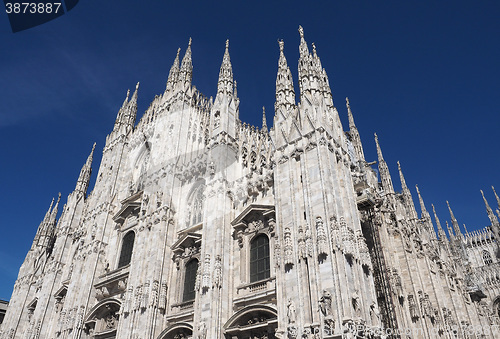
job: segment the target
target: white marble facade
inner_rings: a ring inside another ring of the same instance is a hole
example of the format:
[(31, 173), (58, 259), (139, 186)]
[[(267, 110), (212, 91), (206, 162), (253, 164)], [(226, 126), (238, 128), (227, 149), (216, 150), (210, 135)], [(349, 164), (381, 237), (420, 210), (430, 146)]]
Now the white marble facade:
[(58, 220), (59, 197), (46, 213), (20, 271), (0, 334), (0, 338), (76, 339), (80, 338), (161, 339), (185, 338), (218, 339), (404, 337), (427, 338), (498, 338), (500, 291), (500, 264), (497, 258), (499, 225), (497, 217), (485, 199), (492, 226), (472, 234), (461, 230), (453, 214), (448, 238), (437, 216), (433, 215), (438, 235), (417, 187), (421, 213), (419, 217), (399, 166), (403, 192), (395, 192), (377, 137), (379, 179), (365, 157), (348, 99), (349, 132), (344, 130), (314, 43), (311, 52), (300, 26), (299, 97), (296, 101), (291, 73), (280, 41), (273, 128), (268, 129), (265, 118), (261, 129), (239, 121), (239, 101), (226, 42), (215, 99), (205, 97), (192, 84), (191, 41), (180, 63), (179, 50), (169, 73), (165, 92), (156, 97), (136, 125), (138, 85), (119, 110), (113, 130), (107, 137), (95, 186), (87, 196), (95, 145), (82, 169), (74, 191), (69, 195)]

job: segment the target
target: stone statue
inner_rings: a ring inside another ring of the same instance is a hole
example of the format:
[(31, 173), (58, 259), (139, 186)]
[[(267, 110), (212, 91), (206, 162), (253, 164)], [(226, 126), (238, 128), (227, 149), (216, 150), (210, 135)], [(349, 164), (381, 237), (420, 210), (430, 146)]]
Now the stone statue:
[(330, 316), (332, 313), (332, 296), (330, 292), (325, 289), (326, 290), (323, 290), (321, 298), (319, 300), (319, 307), (324, 316)]
[(291, 325), (292, 324), (296, 322), (296, 311), (294, 303), (291, 299), (291, 298), (288, 299), (287, 308), (287, 313), (288, 321)]

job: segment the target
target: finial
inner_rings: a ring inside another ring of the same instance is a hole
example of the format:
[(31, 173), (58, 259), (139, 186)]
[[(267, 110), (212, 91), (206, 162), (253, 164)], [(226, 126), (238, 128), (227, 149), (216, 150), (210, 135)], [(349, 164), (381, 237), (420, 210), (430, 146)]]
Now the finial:
[(298, 30), (301, 38), (305, 37), (304, 36), (304, 31), (301, 25), (300, 24)]
[(266, 113), (265, 115), (265, 106), (263, 106), (262, 109), (263, 115), (262, 128), (265, 130), (267, 130)]
[(350, 104), (349, 99), (350, 98), (346, 97), (346, 104), (347, 108), (350, 108)]
[(130, 89), (128, 89), (127, 92), (126, 99), (128, 100), (130, 93)]
[(280, 51), (281, 52), (285, 51), (284, 50), (284, 43), (283, 39), (279, 40), (278, 40)]
[(225, 46), (227, 50), (229, 46), (229, 39), (226, 40), (226, 45)]
[(188, 46), (191, 46), (192, 42), (192, 38), (190, 37), (189, 39)]
[(137, 82), (136, 86), (136, 90), (137, 92), (140, 82)]
[(92, 149), (91, 153), (92, 151), (92, 154), (94, 150), (96, 145), (96, 142), (94, 142)]
[(179, 55), (181, 50), (180, 46), (177, 51), (177, 58)]
[(313, 51), (313, 55), (316, 56), (317, 56), (315, 43), (313, 41), (312, 45)]

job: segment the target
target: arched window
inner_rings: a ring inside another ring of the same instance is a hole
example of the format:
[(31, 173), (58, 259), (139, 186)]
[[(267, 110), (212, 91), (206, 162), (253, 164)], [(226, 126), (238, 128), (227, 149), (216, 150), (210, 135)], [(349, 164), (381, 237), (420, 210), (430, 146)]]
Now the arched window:
[(265, 279), (270, 277), (270, 268), (269, 239), (265, 234), (261, 234), (252, 240), (250, 244), (250, 282), (253, 282)]
[(483, 260), (485, 265), (488, 265), (492, 263), (491, 253), (490, 255), (489, 251), (485, 250), (484, 250), (482, 254)]
[(124, 237), (122, 242), (122, 246), (118, 266), (118, 268), (125, 266), (129, 264), (131, 260), (133, 249), (135, 237), (135, 233), (133, 231), (129, 231)]
[(188, 301), (195, 299), (195, 289), (196, 279), (198, 267), (198, 259), (193, 259), (188, 262), (185, 267), (185, 274), (183, 294), (183, 302)]
[(195, 225), (200, 223), (203, 221), (204, 203), (204, 195), (205, 185), (201, 182), (195, 186), (189, 195), (188, 200), (188, 207), (187, 226)]

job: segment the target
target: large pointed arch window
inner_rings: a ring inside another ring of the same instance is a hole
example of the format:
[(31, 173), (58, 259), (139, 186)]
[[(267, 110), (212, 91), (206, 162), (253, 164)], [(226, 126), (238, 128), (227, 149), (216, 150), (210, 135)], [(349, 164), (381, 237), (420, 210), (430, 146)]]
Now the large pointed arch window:
[(129, 264), (131, 260), (133, 249), (135, 238), (135, 234), (133, 231), (129, 231), (123, 238), (121, 251), (118, 265), (118, 269)]
[(250, 246), (250, 282), (254, 282), (265, 279), (270, 277), (270, 259), (269, 242), (269, 238), (264, 234), (260, 234), (251, 241)]
[(183, 299), (182, 297), (183, 302), (189, 301), (195, 299), (195, 291), (196, 279), (198, 267), (198, 263), (199, 263), (197, 259), (192, 259), (186, 264), (185, 269), (185, 275), (183, 293)]

